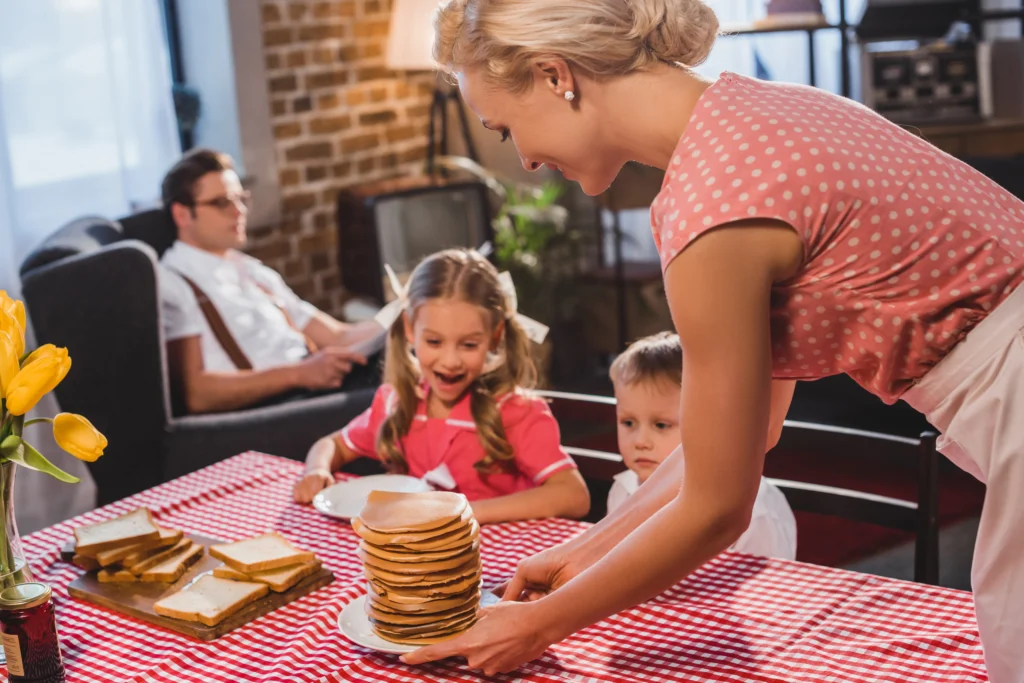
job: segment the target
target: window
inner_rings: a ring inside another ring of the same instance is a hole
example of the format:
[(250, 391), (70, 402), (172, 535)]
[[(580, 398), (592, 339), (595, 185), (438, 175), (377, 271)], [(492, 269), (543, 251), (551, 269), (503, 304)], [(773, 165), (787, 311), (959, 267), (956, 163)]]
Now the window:
[(62, 223), (84, 214), (99, 214), (114, 218), (157, 201), (161, 176), (180, 154), (172, 99), (167, 50), (158, 0), (0, 0), (0, 164), (4, 165), (9, 212), (0, 218), (10, 222), (12, 244), (0, 244), (0, 249), (11, 248), (17, 260)]

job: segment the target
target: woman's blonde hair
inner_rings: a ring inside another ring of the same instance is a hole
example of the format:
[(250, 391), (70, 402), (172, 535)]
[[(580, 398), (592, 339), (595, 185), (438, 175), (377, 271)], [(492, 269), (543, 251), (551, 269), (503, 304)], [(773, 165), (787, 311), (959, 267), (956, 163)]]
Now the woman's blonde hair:
[[(406, 314), (412, 323), (419, 307), (430, 300), (449, 299), (467, 302), (488, 311), (491, 333), (504, 321), (504, 332), (499, 352), (505, 353), (504, 363), (492, 372), (482, 374), (469, 387), (471, 413), (486, 456), (474, 466), (482, 475), (515, 471), (513, 450), (506, 436), (496, 398), (513, 391), (533, 388), (536, 382), (536, 371), (530, 353), (530, 342), (524, 330), (510, 313), (507, 300), (501, 288), (497, 271), (482, 255), (475, 251), (452, 249), (433, 254), (419, 264), (408, 281)], [(377, 438), (377, 451), (391, 472), (405, 473), (409, 469), (401, 448), (401, 439), (409, 432), (420, 401), (418, 391), (420, 375), (406, 335), (404, 320), (400, 317), (391, 327), (387, 344), (384, 373), (386, 382), (394, 388), (397, 399), (382, 425)]]
[(487, 81), (516, 93), (526, 91), (532, 82), (531, 65), (543, 59), (560, 58), (592, 78), (620, 76), (661, 63), (676, 63), (691, 67), (702, 63), (707, 57), (718, 34), (719, 23), (714, 13), (703, 0), (446, 0), (439, 8), (435, 18), (435, 38), (433, 53), (435, 61), (450, 73), (465, 67), (482, 67)]

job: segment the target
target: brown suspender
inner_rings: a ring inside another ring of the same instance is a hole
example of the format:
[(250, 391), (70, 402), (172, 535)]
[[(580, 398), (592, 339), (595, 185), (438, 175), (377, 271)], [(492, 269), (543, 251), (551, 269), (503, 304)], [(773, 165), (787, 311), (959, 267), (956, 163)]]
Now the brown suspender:
[(223, 319), (210, 299), (198, 286), (194, 281), (179, 272), (179, 274), (191, 288), (195, 295), (201, 310), (215, 337), (236, 367), (240, 370), (253, 370), (252, 364), (228, 329)]

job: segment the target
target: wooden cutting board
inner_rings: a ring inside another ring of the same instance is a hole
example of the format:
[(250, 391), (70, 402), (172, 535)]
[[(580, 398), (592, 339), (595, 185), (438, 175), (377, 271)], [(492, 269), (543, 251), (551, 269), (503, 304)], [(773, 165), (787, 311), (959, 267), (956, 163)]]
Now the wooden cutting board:
[[(284, 593), (271, 592), (265, 597), (243, 608), (215, 626), (181, 620), (157, 614), (152, 606), (163, 598), (176, 592), (204, 573), (209, 573), (222, 562), (208, 554), (208, 548), (223, 541), (192, 534), (186, 535), (196, 543), (203, 545), (206, 549), (201, 559), (195, 564), (176, 583), (101, 583), (94, 572), (89, 572), (75, 580), (67, 588), (72, 597), (205, 641), (212, 640), (243, 626), (332, 582), (335, 576), (323, 567), (316, 573), (304, 579)], [(69, 561), (74, 552), (73, 540), (62, 549), (62, 559)]]

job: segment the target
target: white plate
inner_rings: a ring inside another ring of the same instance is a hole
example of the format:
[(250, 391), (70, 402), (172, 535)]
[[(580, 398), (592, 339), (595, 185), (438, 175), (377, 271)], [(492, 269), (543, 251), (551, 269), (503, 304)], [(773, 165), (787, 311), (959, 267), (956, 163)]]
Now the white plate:
[[(338, 624), (342, 634), (355, 644), (380, 652), (398, 654), (402, 654), (414, 651), (420, 646), (398, 644), (386, 640), (374, 633), (365, 610), (367, 595), (364, 594), (346, 605), (338, 616)], [(490, 591), (482, 591), (480, 606), (486, 607), (495, 604), (499, 601), (499, 597)]]
[(359, 515), (370, 492), (376, 490), (381, 491), (414, 493), (432, 491), (431, 486), (418, 478), (406, 475), (385, 474), (353, 478), (334, 485), (323, 490), (314, 497), (313, 506), (325, 515), (348, 520)]

